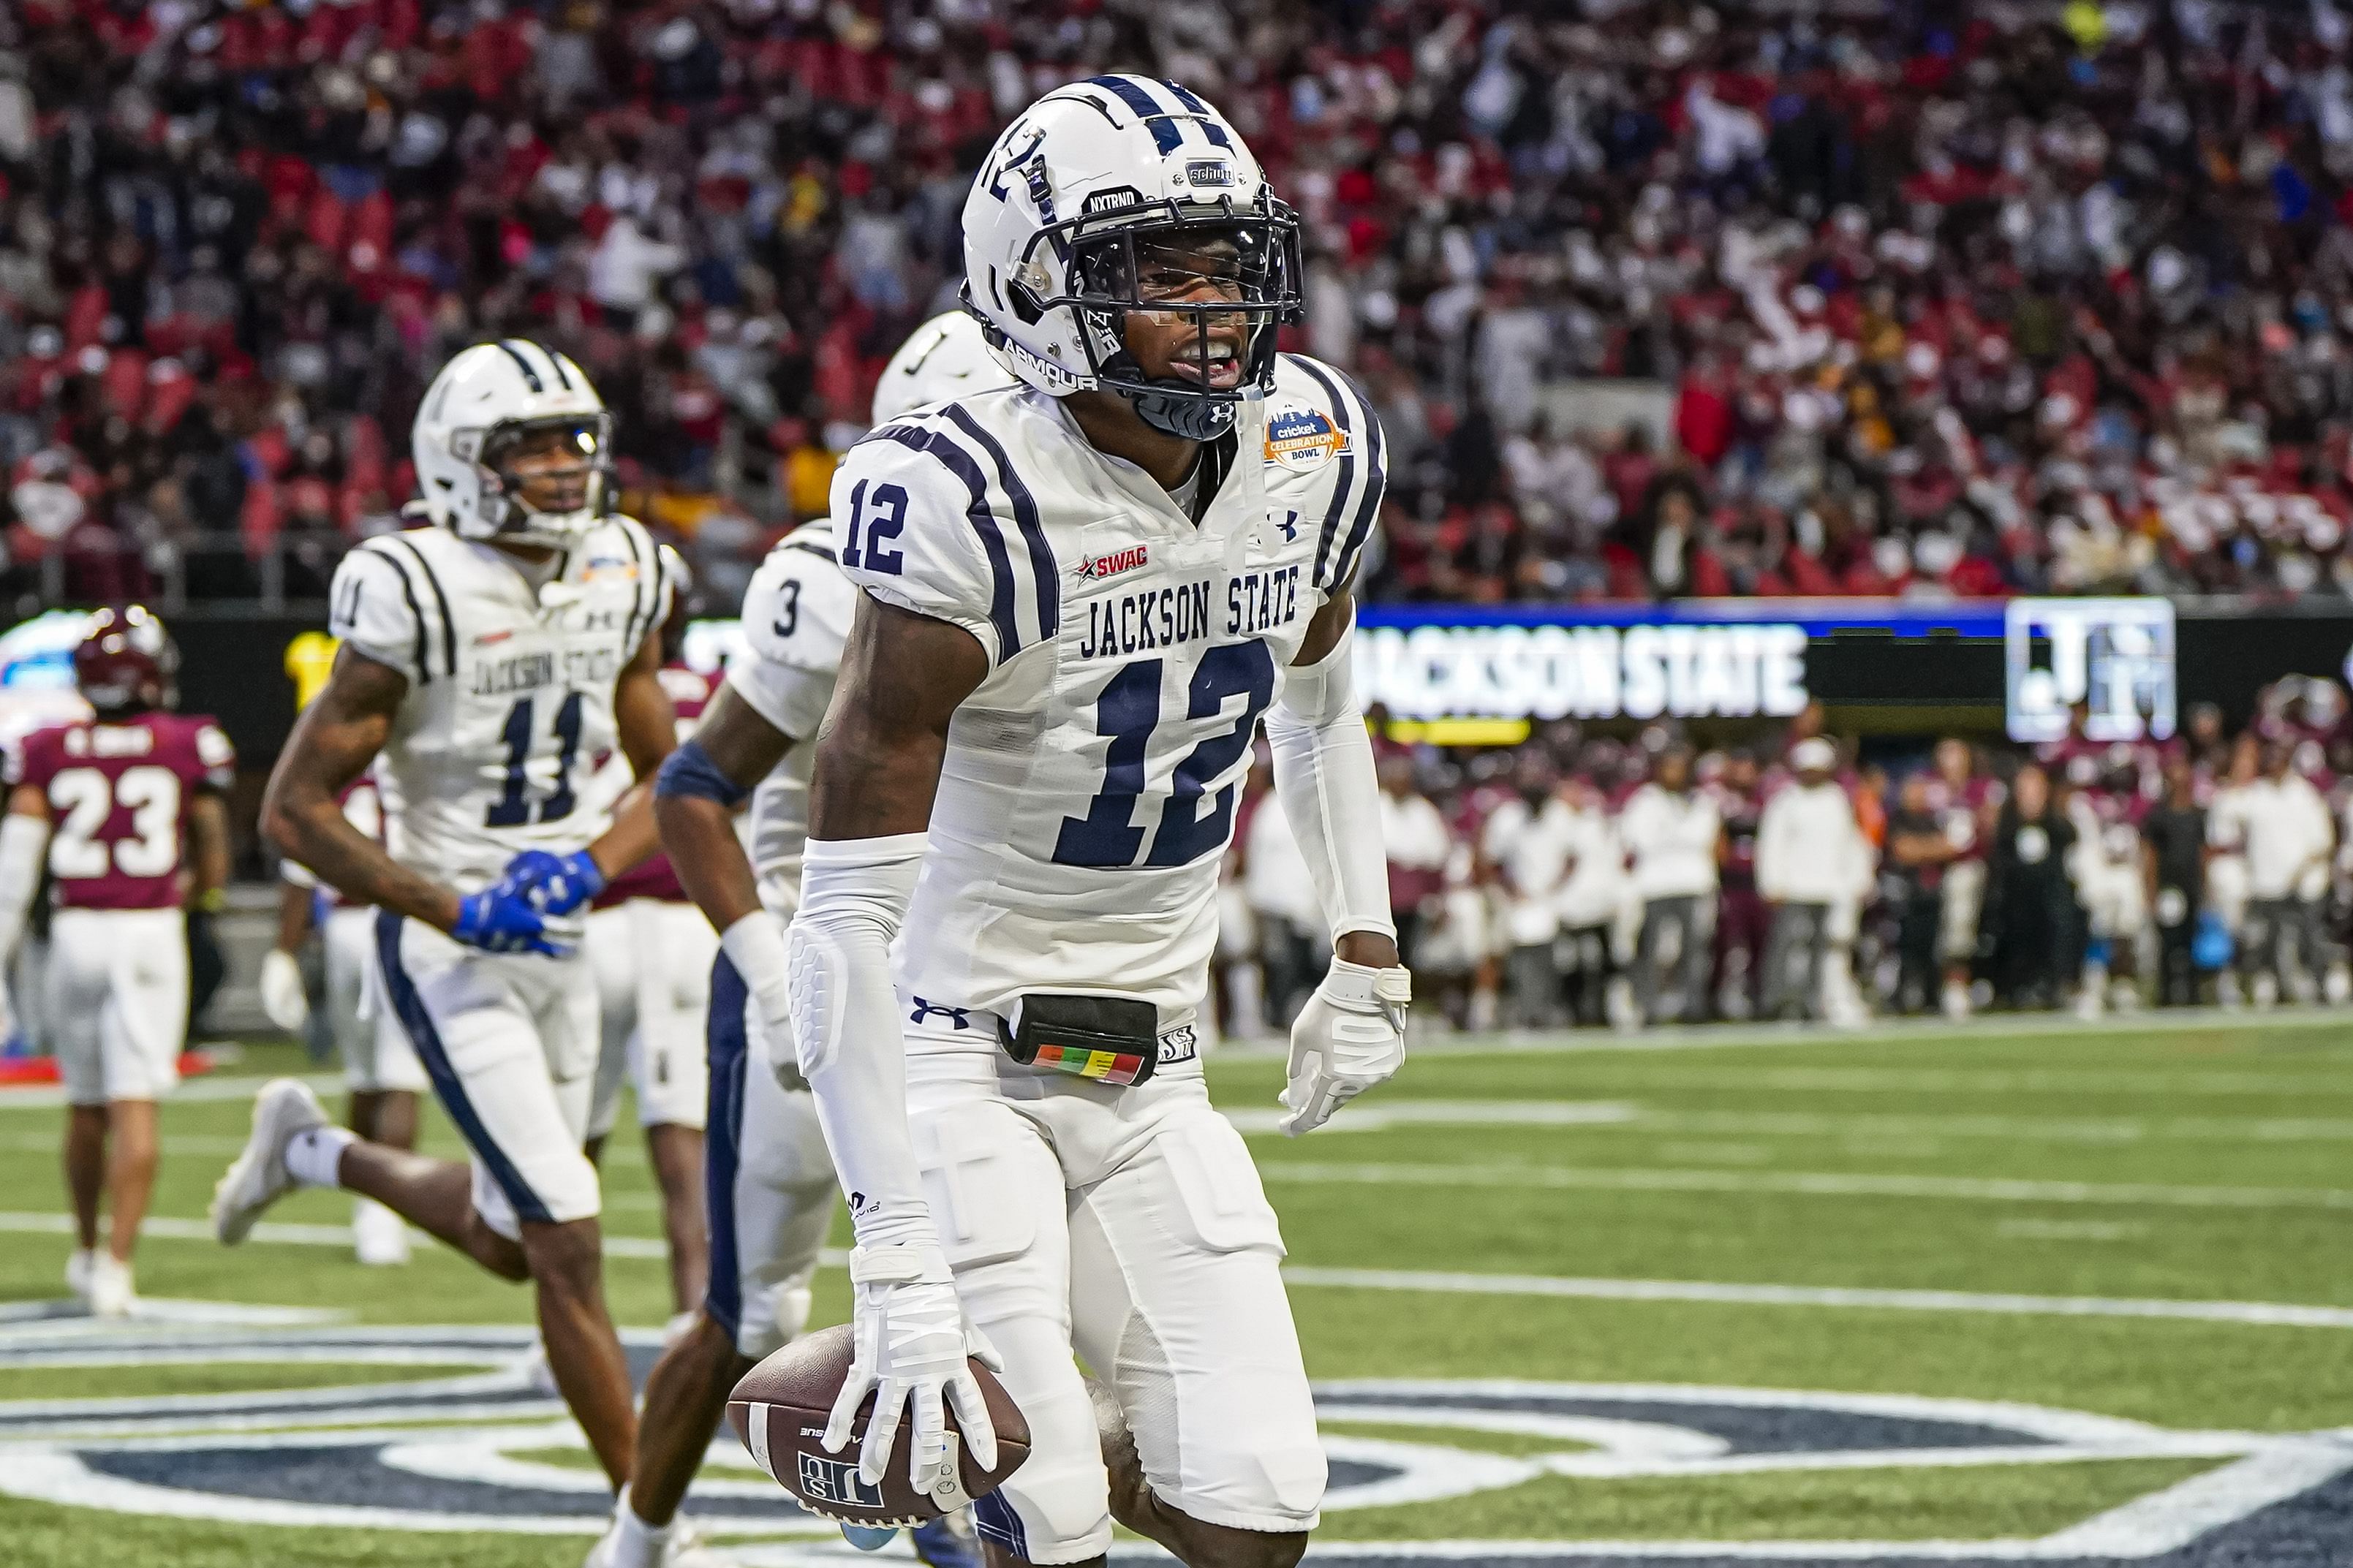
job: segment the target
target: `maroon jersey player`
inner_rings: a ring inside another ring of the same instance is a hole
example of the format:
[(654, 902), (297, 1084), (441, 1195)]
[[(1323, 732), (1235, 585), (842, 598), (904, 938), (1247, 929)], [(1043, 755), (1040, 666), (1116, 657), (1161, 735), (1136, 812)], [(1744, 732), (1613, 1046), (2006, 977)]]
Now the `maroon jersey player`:
[[(94, 716), (29, 734), (7, 762), (8, 807), (0, 833), (0, 964), (12, 953), (45, 867), (55, 907), (41, 1007), (57, 1053), (69, 1110), (65, 1153), (79, 1238), (68, 1281), (99, 1316), (122, 1316), (132, 1305), (131, 1259), (157, 1165), (155, 1102), (174, 1086), (186, 1028), (189, 979), (185, 906), (216, 895), (227, 874), (227, 841), (222, 798), (236, 760), (227, 738), (210, 718), (172, 712), (176, 652), (157, 618), (139, 606), (98, 612), (73, 658), (77, 682)], [(97, 1218), (101, 1188), (111, 1217), (107, 1247), (98, 1249)]]

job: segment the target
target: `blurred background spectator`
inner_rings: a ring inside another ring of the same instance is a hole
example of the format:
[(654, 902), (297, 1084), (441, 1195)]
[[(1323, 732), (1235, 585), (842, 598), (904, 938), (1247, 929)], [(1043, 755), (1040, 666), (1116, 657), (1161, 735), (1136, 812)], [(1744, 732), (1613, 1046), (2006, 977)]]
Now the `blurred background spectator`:
[(1831, 13), (1646, 0), (1291, 0), (618, 4), (609, 0), (16, 0), (0, 13), (0, 580), (16, 601), (312, 596), (335, 551), (397, 517), (412, 402), (441, 357), (486, 334), (536, 334), (589, 365), (615, 406), (629, 504), (684, 543), (722, 609), (776, 530), (818, 511), (882, 361), (914, 322), (954, 300), (959, 205), (976, 157), (1007, 115), (1051, 84), (1117, 68), (1182, 79), (1230, 113), (1308, 224), (1308, 314), (1293, 341), (1358, 373), (1388, 426), (1397, 474), (1367, 585), (1374, 597), (1485, 601), (1738, 594), (2348, 593), (2353, 495), (2353, 31), (2329, 5), (1904, 3)]

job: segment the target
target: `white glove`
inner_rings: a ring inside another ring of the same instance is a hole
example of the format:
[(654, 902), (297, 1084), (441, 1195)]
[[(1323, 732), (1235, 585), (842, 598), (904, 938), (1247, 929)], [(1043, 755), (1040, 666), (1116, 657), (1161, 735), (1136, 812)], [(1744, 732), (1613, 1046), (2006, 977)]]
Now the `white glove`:
[(913, 1415), (910, 1478), (914, 1489), (951, 1509), (965, 1502), (956, 1443), (946, 1429), (943, 1405), (953, 1408), (965, 1444), (984, 1469), (995, 1468), (997, 1439), (981, 1392), (965, 1360), (969, 1354), (996, 1372), (1003, 1365), (985, 1338), (966, 1320), (944, 1254), (935, 1240), (855, 1248), (849, 1266), (853, 1288), (854, 1356), (852, 1367), (829, 1417), (821, 1445), (829, 1453), (845, 1447), (859, 1408), (870, 1389), (876, 1392), (875, 1405), (860, 1454), (860, 1475), (870, 1486), (881, 1483), (904, 1408), (912, 1400)]
[(290, 1034), (301, 1034), (309, 1020), (309, 1006), (307, 994), (298, 961), (292, 953), (273, 947), (262, 958), (259, 978), (260, 1001), (264, 1013), (274, 1025)]
[(1343, 1104), (1391, 1077), (1403, 1063), (1405, 1015), (1410, 997), (1410, 974), (1403, 966), (1374, 968), (1335, 958), (1325, 977), (1303, 1009), (1292, 1029), (1287, 1084), (1280, 1101), (1290, 1112), (1280, 1123), (1282, 1132), (1294, 1137), (1323, 1125)]

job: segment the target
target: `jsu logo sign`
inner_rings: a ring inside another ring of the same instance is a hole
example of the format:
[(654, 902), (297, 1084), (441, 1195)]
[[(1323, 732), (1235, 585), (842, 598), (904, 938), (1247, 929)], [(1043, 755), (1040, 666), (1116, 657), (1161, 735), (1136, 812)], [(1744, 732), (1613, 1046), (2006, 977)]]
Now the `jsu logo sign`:
[(2004, 627), (2008, 732), (2013, 740), (2027, 743), (2058, 740), (2067, 733), (2071, 709), (2079, 703), (2086, 707), (2085, 736), (2095, 742), (2167, 738), (2174, 732), (2177, 718), (2175, 616), (2171, 602), (2158, 598), (2025, 599), (2011, 600), (2006, 607)]
[(801, 1452), (797, 1457), (802, 1492), (815, 1500), (858, 1508), (879, 1509), (884, 1504), (880, 1488), (866, 1483), (859, 1474), (856, 1460), (838, 1460)]

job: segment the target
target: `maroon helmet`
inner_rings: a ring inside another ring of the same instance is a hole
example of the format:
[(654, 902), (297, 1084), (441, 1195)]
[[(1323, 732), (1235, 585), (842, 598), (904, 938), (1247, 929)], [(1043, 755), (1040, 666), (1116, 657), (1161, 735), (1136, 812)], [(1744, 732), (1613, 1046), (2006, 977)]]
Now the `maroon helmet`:
[(176, 702), (177, 649), (159, 618), (142, 605), (132, 605), (118, 609), (108, 606), (93, 613), (83, 638), (74, 650), (73, 665), (77, 685), (84, 697), (101, 714), (170, 708)]

